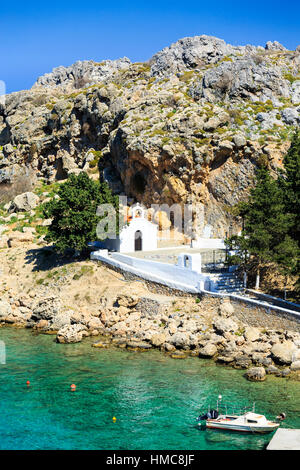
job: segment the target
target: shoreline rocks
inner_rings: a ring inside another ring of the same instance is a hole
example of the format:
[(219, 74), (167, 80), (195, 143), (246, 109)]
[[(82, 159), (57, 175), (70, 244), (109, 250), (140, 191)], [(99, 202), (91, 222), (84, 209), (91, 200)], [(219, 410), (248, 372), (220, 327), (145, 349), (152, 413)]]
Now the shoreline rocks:
[[(80, 342), (84, 337), (90, 336), (101, 337), (91, 346), (101, 349), (113, 346), (127, 349), (131, 351), (145, 351), (156, 348), (175, 359), (181, 359), (189, 356), (213, 360), (217, 363), (244, 370), (246, 379), (254, 381), (265, 381), (268, 374), (280, 377), (294, 377), (299, 381), (300, 359), (300, 333), (292, 330), (258, 328), (246, 324), (238, 318), (236, 308), (227, 299), (218, 303), (215, 299), (210, 307), (208, 303), (196, 303), (194, 298), (177, 300), (163, 303), (159, 309), (155, 303), (155, 314), (151, 302), (158, 302), (151, 296), (142, 304), (138, 296), (129, 293), (120, 295), (112, 299), (101, 298), (98, 312), (90, 313), (63, 309), (61, 300), (52, 295), (39, 299), (24, 295), (17, 299), (13, 298), (0, 300), (0, 324), (7, 323), (11, 325), (32, 328), (40, 333), (56, 335), (56, 342), (63, 344)], [(138, 311), (139, 305), (144, 305), (142, 311)]]

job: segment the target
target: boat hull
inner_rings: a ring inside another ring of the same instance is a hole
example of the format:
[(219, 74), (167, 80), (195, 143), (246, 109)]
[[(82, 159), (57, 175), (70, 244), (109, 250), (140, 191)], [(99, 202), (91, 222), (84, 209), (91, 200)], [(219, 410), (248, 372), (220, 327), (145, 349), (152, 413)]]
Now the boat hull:
[(212, 429), (216, 429), (234, 431), (240, 432), (257, 433), (268, 433), (272, 432), (278, 428), (280, 424), (274, 423), (273, 425), (265, 426), (250, 426), (238, 424), (233, 424), (218, 422), (213, 422), (207, 421), (206, 424), (206, 428)]

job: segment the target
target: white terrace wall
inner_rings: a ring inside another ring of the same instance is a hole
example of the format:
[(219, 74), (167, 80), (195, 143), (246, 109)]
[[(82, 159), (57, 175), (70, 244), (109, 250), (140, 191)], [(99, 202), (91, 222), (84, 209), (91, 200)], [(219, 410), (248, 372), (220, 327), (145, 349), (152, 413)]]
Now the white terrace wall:
[(103, 261), (121, 269), (141, 277), (147, 280), (166, 285), (175, 289), (179, 289), (187, 292), (196, 293), (202, 290), (210, 288), (210, 281), (208, 277), (198, 272), (185, 267), (143, 259), (131, 257), (120, 253), (115, 253), (108, 255), (107, 250), (99, 250), (91, 254), (91, 259), (96, 260)]
[(291, 317), (300, 322), (300, 313), (296, 311), (274, 305), (258, 300), (248, 298), (237, 294), (211, 292), (211, 281), (209, 277), (187, 268), (183, 268), (175, 265), (163, 263), (142, 259), (135, 258), (118, 253), (114, 253), (108, 256), (108, 250), (99, 250), (91, 253), (91, 259), (101, 261), (127, 272), (129, 272), (144, 279), (168, 286), (174, 289), (190, 293), (200, 293), (214, 297), (222, 298), (227, 297), (233, 301), (264, 309), (268, 313), (276, 312), (279, 315)]
[(192, 240), (192, 248), (205, 249), (216, 249), (214, 250), (221, 249), (226, 249), (226, 246), (223, 239), (215, 238), (197, 238), (197, 240)]

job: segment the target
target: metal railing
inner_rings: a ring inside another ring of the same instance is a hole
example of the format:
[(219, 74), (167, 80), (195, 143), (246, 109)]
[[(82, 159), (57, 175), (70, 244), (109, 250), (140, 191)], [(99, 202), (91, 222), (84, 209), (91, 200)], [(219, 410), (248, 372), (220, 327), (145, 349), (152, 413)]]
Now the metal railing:
[(212, 250), (205, 252), (201, 253), (202, 263), (202, 271), (205, 272), (226, 272), (228, 271), (228, 267), (226, 264), (226, 250)]

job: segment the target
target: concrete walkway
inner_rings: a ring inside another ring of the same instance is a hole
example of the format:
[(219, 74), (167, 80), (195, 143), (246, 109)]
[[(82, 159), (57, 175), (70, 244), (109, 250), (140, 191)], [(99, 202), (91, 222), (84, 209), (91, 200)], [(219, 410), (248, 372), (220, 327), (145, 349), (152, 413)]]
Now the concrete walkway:
[(300, 429), (293, 429), (279, 428), (275, 433), (273, 437), (267, 447), (267, 450), (300, 450)]

